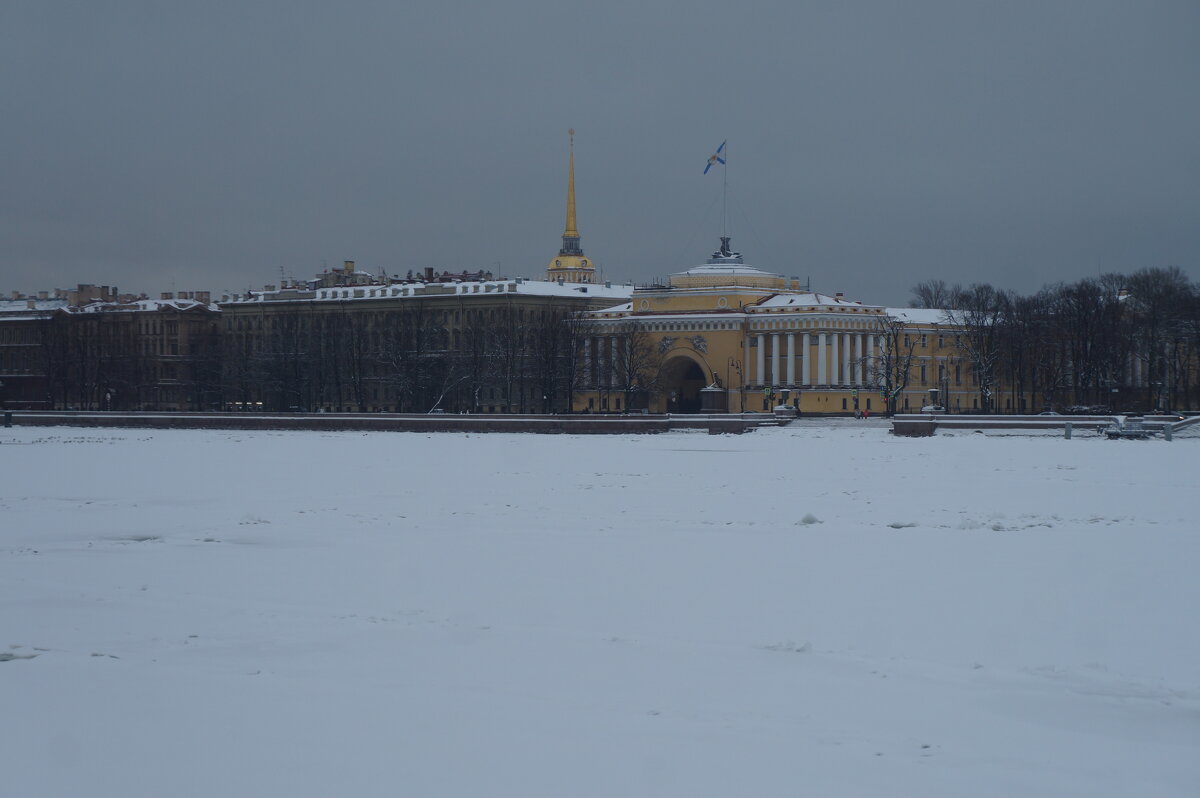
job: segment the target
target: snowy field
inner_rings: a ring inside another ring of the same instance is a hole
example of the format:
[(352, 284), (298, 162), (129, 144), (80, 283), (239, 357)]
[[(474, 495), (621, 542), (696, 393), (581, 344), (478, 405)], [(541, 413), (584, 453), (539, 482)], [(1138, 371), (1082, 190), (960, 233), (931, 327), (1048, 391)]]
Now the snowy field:
[(0, 428), (0, 779), (12, 796), (923, 796), (1195, 796), (1200, 794), (1200, 534), (1196, 520), (1200, 439), (1141, 442), (959, 434), (893, 440), (882, 425), (840, 423), (713, 437), (698, 432), (622, 437)]

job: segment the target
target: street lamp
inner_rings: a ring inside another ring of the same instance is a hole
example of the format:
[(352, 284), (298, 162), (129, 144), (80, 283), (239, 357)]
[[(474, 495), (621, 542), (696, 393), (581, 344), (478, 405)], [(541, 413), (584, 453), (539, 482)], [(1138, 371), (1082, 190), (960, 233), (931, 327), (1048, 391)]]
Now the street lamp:
[(739, 388), (740, 406), (741, 412), (745, 413), (745, 395), (743, 382), (741, 362), (737, 358), (729, 357), (727, 361), (727, 376), (726, 383), (727, 387), (731, 385), (730, 374), (731, 376), (731, 370), (739, 375)]

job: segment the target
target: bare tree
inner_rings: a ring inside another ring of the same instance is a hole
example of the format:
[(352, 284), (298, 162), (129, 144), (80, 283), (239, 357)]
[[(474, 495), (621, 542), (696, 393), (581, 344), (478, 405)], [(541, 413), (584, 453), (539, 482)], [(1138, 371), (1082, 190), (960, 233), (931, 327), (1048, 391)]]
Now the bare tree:
[(988, 284), (974, 284), (958, 294), (946, 314), (951, 324), (959, 329), (959, 348), (969, 364), (979, 387), (979, 400), (980, 410), (986, 413), (992, 411), (992, 401), (997, 379), (997, 368), (1001, 354), (1000, 335), (1010, 301), (1010, 296)]
[(956, 285), (952, 287), (947, 285), (943, 280), (937, 279), (918, 283), (912, 290), (913, 297), (909, 301), (909, 308), (921, 308), (944, 309), (951, 306), (957, 294), (961, 292), (960, 286)]
[(883, 316), (876, 319), (874, 335), (877, 343), (877, 354), (869, 363), (869, 373), (875, 384), (880, 386), (881, 394), (885, 401), (888, 415), (894, 415), (898, 398), (909, 384), (917, 338), (910, 333), (903, 319), (892, 316)]
[(664, 353), (656, 346), (644, 324), (639, 321), (626, 321), (617, 328), (614, 342), (616, 349), (611, 353), (614, 363), (612, 389), (623, 394), (623, 407), (627, 410), (631, 408), (638, 409), (648, 406), (649, 397), (660, 390), (660, 380)]
[(1142, 269), (1129, 277), (1128, 294), (1135, 318), (1135, 339), (1136, 355), (1144, 364), (1150, 404), (1159, 409), (1166, 409), (1171, 399), (1172, 375), (1170, 367), (1174, 358), (1172, 352), (1179, 333), (1191, 287), (1185, 275), (1176, 267)]

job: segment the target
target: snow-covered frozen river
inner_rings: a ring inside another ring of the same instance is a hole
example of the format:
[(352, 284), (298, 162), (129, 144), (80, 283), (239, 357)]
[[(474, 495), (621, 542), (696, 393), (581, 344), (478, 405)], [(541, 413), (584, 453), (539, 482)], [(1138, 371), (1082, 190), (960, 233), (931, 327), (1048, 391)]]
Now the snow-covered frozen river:
[(1195, 520), (1200, 440), (1143, 442), (963, 434), (896, 440), (881, 425), (812, 424), (731, 436), (684, 433), (626, 437), (0, 428), (0, 769), (6, 794), (48, 796), (882, 796), (1195, 796), (1200, 786), (1199, 529)]

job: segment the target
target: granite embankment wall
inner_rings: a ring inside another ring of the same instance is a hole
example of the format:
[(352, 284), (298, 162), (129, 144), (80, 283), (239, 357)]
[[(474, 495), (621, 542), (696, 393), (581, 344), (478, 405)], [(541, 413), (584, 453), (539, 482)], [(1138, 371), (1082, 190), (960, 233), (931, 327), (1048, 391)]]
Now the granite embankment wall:
[(10, 411), (11, 423), (18, 426), (52, 426), (203, 429), (438, 432), (509, 432), (555, 434), (647, 434), (679, 429), (704, 429), (714, 433), (739, 433), (755, 428), (761, 419), (752, 416), (587, 415), (334, 414), (207, 413), (40, 411)]

